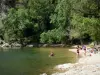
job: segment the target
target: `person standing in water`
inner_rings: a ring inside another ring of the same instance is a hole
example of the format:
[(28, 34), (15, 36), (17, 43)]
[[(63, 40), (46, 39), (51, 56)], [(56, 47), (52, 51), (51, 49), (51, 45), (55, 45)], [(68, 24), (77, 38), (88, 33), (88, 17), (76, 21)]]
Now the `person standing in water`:
[(79, 58), (79, 50), (80, 48), (78, 44), (77, 49), (77, 53)]
[(84, 54), (86, 57), (86, 46), (84, 44), (82, 47), (82, 50), (84, 50)]
[(84, 46), (84, 47), (85, 57), (86, 55), (86, 46)]

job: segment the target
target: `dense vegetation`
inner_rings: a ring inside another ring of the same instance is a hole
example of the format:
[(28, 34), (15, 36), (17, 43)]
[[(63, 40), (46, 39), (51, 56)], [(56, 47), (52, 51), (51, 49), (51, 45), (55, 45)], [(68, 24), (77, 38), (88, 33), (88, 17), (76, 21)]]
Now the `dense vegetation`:
[[(48, 44), (57, 43), (62, 43), (69, 44), (74, 43), (73, 40), (77, 39), (81, 41), (79, 42), (83, 43), (84, 40), (89, 41), (90, 38), (92, 41), (96, 41), (99, 42), (100, 40), (100, 18), (100, 1), (98, 0), (12, 0), (6, 1), (1, 0), (1, 7), (2, 9), (1, 14), (2, 15), (3, 12), (6, 16), (1, 16), (1, 17), (0, 20), (0, 37), (6, 41), (7, 42), (17, 41), (21, 43), (21, 44), (26, 43), (50, 43)], [(3, 4), (6, 8), (7, 9), (3, 8)], [(6, 10), (3, 10), (4, 9)]]

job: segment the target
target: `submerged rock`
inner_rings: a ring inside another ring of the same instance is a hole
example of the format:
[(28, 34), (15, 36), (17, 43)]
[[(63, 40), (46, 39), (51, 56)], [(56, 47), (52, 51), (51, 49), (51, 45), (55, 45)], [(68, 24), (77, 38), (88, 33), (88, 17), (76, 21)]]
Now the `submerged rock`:
[(45, 73), (41, 74), (39, 75), (48, 75)]
[(73, 67), (74, 65), (75, 64), (67, 63), (69, 64), (65, 64), (57, 65), (55, 68), (59, 70), (66, 70)]
[(27, 47), (33, 47), (33, 45), (31, 44), (29, 45), (25, 46)]

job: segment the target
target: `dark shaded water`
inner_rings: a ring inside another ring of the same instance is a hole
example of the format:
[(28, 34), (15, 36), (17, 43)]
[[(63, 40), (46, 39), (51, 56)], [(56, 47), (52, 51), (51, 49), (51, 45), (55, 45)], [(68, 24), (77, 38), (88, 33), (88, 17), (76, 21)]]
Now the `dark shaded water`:
[[(48, 74), (52, 73), (54, 70), (53, 71), (54, 66), (59, 65), (57, 64), (72, 63), (76, 62), (76, 55), (73, 53), (68, 51), (67, 48), (25, 48), (23, 49), (17, 49), (1, 50), (0, 53), (0, 75), (38, 75), (45, 72)], [(53, 57), (49, 57), (49, 55), (52, 50), (55, 54), (55, 56)]]

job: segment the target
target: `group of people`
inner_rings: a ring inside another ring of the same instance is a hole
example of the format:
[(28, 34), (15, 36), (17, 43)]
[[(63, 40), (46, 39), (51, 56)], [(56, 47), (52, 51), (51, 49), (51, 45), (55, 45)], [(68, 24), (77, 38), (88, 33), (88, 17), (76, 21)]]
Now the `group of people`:
[[(94, 52), (94, 54), (98, 53), (99, 49), (98, 50), (95, 46), (91, 48), (87, 48), (85, 45), (79, 46), (78, 44), (77, 49), (77, 53), (79, 57), (80, 54), (80, 50), (83, 50), (84, 52), (85, 57), (86, 55), (86, 53), (89, 52), (91, 57), (93, 54)], [(49, 55), (49, 57), (51, 57), (55, 55), (54, 52), (51, 51)]]
[(80, 51), (80, 50), (84, 50), (84, 54), (86, 57), (86, 53), (89, 52), (91, 57), (93, 54), (94, 52), (94, 54), (98, 53), (99, 50), (95, 47), (89, 48), (88, 49), (85, 45), (79, 46), (78, 44), (77, 49), (77, 53), (79, 57)]

